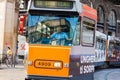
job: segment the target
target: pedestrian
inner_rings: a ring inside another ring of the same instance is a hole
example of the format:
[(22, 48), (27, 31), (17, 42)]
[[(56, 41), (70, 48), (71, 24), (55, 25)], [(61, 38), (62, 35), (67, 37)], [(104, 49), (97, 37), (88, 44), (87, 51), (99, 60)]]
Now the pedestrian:
[(65, 45), (65, 40), (70, 40), (72, 39), (68, 39), (68, 35), (66, 34), (67, 33), (62, 31), (62, 27), (60, 26), (58, 26), (57, 29), (57, 31), (53, 33), (50, 37), (52, 40), (52, 45)]
[(7, 54), (8, 60), (10, 65), (12, 66), (13, 62), (12, 60), (13, 58), (13, 53), (11, 49), (9, 48), (11, 47), (8, 47)]

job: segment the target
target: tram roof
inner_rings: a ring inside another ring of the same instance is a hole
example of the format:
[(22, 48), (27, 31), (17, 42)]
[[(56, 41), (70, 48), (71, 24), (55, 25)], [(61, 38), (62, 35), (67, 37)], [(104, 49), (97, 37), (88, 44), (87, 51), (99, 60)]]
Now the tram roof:
[(120, 38), (119, 37), (109, 36), (108, 35), (109, 40), (113, 42), (115, 41), (120, 42)]
[(107, 35), (99, 31), (96, 31), (96, 38), (103, 39), (107, 40), (105, 39), (107, 39)]

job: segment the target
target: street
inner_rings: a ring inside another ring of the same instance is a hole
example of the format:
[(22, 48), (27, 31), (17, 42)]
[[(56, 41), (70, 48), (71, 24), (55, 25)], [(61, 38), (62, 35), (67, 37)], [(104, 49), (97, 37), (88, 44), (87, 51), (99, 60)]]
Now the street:
[(110, 69), (104, 69), (96, 71), (94, 75), (94, 80), (120, 80), (120, 68), (112, 68)]
[(16, 65), (16, 67), (14, 68), (7, 68), (7, 66), (3, 65), (1, 66), (0, 67), (0, 80), (24, 80), (25, 76), (26, 76), (26, 72), (23, 65)]
[[(0, 67), (0, 80), (24, 80), (24, 79), (26, 76), (26, 71), (23, 65), (18, 65), (14, 68), (8, 68), (7, 66), (3, 65), (1, 66)], [(120, 80), (120, 68), (109, 68), (111, 69), (107, 69), (97, 70), (94, 75), (94, 80)]]

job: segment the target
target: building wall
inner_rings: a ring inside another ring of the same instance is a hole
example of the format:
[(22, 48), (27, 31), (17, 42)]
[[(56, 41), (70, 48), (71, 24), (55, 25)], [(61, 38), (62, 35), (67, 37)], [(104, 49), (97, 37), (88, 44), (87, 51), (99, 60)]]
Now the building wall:
[(1, 24), (0, 31), (1, 29), (0, 34), (0, 38), (1, 36), (0, 43), (0, 52), (1, 50), (0, 54), (6, 53), (7, 49), (7, 47), (11, 47), (11, 48), (14, 54), (15, 52), (16, 54), (16, 49), (17, 39), (17, 35), (18, 21), (18, 12), (16, 8), (15, 7), (15, 0), (2, 0), (4, 1), (0, 2), (0, 14), (2, 17), (0, 21), (0, 26)]
[(5, 19), (5, 8), (6, 4), (5, 6), (6, 2), (5, 0), (1, 0), (0, 3), (0, 57), (1, 59), (1, 55), (3, 52), (3, 45), (4, 37), (4, 33)]
[[(119, 21), (120, 19), (120, 6), (118, 7), (119, 6), (115, 6), (117, 5), (107, 0), (91, 0), (92, 1), (93, 5), (93, 8), (98, 9), (99, 6), (103, 6), (102, 7), (104, 11), (105, 18), (103, 19), (105, 19), (104, 22), (104, 33), (108, 34), (107, 33), (106, 31), (110, 31), (112, 30), (108, 30), (107, 19), (108, 21), (108, 16), (111, 10), (113, 10), (115, 12), (117, 20), (116, 19), (116, 23), (118, 19)], [(116, 31), (115, 36), (120, 37), (120, 24), (119, 26), (120, 23), (117, 23), (117, 24), (116, 29), (117, 27)], [(81, 2), (90, 6), (91, 5), (90, 2), (87, 1), (91, 1), (89, 0), (81, 0)]]

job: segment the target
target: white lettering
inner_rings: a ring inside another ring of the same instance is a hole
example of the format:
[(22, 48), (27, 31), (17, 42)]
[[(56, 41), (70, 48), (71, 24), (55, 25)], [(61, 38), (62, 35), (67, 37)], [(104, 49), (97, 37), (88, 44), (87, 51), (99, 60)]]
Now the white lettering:
[(80, 74), (83, 74), (90, 73), (94, 72), (94, 65), (89, 65), (83, 66), (84, 65), (80, 66)]
[(83, 66), (80, 66), (80, 74), (83, 74)]
[(81, 63), (93, 63), (95, 60), (95, 56), (81, 56)]
[(86, 65), (88, 66), (84, 66), (84, 75), (86, 73), (90, 73), (94, 72), (94, 65)]

